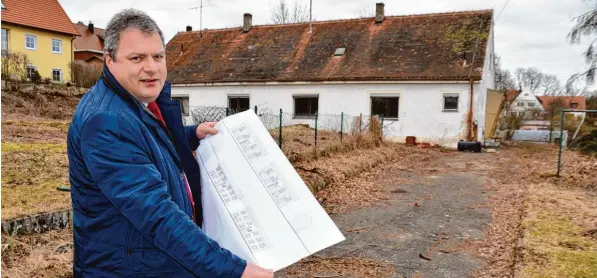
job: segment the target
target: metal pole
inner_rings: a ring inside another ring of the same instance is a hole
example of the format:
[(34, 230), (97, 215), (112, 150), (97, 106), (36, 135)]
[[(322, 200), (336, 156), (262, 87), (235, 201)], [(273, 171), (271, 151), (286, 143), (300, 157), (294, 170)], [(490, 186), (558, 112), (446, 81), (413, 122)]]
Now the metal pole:
[(315, 116), (315, 146), (314, 144), (315, 150), (315, 154), (317, 150), (317, 138), (318, 122), (318, 113), (316, 113)]
[(360, 113), (359, 120), (359, 136), (361, 135), (362, 127), (362, 113)]
[(310, 3), (309, 18), (310, 16), (309, 21), (309, 33), (313, 32), (312, 31), (312, 0), (310, 0)]
[(255, 104), (254, 109), (255, 114), (257, 114), (258, 110), (257, 104), (256, 106)]
[(226, 108), (226, 116), (229, 116), (230, 112), (229, 114), (229, 108)]
[(383, 140), (383, 129), (384, 117), (382, 113), (381, 118), (381, 125), (380, 136), (381, 136), (380, 140)]
[(559, 153), (558, 154), (557, 176), (560, 177), (561, 165), (562, 150), (563, 144), (563, 135), (564, 123), (565, 117), (564, 119), (565, 113), (564, 109), (561, 113), (560, 135)]
[(282, 109), (280, 109), (279, 120), (279, 138), (278, 142), (280, 150), (282, 147), (282, 125), (283, 113)]
[(342, 142), (343, 136), (343, 112), (341, 112), (341, 125), (340, 136)]

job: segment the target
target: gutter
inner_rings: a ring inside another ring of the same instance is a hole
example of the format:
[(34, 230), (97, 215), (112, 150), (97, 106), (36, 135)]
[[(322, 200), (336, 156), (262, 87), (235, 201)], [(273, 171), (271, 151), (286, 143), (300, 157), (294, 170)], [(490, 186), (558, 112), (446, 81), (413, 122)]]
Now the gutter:
[(471, 79), (470, 81), (462, 81), (464, 80), (456, 81), (455, 80), (449, 81), (425, 81), (413, 80), (409, 81), (405, 80), (401, 81), (390, 81), (386, 80), (370, 81), (299, 81), (289, 81), (287, 82), (271, 81), (237, 82), (224, 82), (202, 83), (186, 83), (172, 84), (172, 87), (200, 87), (223, 86), (240, 86), (263, 85), (314, 85), (321, 84), (325, 85), (340, 84), (470, 84), (479, 84), (480, 80)]
[(471, 79), (470, 82), (470, 89), (469, 102), (468, 121), (468, 129), (467, 140), (471, 142), (474, 136), (473, 127), (473, 111), (474, 91), (474, 86), (473, 79)]

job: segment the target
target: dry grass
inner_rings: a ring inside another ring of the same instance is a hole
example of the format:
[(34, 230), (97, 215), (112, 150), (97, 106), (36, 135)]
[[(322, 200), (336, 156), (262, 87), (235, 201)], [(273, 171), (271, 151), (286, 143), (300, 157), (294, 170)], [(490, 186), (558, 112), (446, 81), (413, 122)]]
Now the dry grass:
[(392, 277), (395, 271), (394, 265), (390, 262), (361, 258), (352, 257), (334, 258), (324, 258), (313, 256), (306, 259), (302, 260), (280, 272), (285, 277), (361, 277), (365, 278), (374, 277)]
[[(340, 133), (323, 130), (318, 130), (317, 143), (315, 147), (315, 130), (305, 125), (284, 126), (282, 133), (282, 150), (291, 162), (302, 162), (311, 161), (323, 157), (329, 157), (335, 154), (349, 152), (356, 149), (367, 149), (376, 147), (381, 145), (381, 141), (373, 136), (369, 133), (364, 133), (360, 135), (352, 135), (344, 134), (341, 139)], [(277, 131), (273, 131), (272, 133), (277, 142)]]
[(72, 277), (72, 230), (69, 229), (60, 231), (51, 231), (46, 233), (26, 236), (11, 237), (2, 235), (2, 277), (10, 278), (31, 277)]
[(527, 204), (527, 214), (523, 222), (524, 232), (524, 248), (522, 254), (522, 277), (536, 278), (541, 277), (597, 277), (597, 238), (592, 237), (593, 231), (597, 231), (597, 193), (556, 187), (549, 184), (531, 185), (531, 194)]
[(37, 143), (2, 143), (2, 219), (10, 219), (22, 216), (70, 207), (70, 193), (56, 190), (58, 186), (69, 184), (68, 177), (68, 164), (65, 144)]

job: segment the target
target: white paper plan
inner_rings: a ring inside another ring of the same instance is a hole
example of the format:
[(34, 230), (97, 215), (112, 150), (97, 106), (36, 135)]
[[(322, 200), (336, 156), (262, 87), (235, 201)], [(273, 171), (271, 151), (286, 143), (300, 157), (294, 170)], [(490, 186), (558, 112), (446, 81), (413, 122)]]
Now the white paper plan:
[(252, 110), (243, 112), (227, 117), (216, 125), (219, 132), (202, 140), (196, 154), (197, 160), (200, 166), (204, 223), (203, 230), (211, 238), (215, 240), (223, 247), (246, 260), (276, 271), (286, 267), (309, 255), (340, 242), (345, 239), (335, 224), (318, 202), (278, 146), (265, 127)]

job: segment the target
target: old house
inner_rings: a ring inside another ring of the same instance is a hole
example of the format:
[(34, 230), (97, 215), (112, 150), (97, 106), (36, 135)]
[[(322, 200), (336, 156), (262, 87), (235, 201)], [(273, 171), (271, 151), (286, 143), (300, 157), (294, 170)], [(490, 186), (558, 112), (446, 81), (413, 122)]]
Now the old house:
[(68, 64), (73, 61), (73, 40), (79, 33), (60, 4), (57, 0), (2, 0), (1, 23), (1, 43), (3, 56), (9, 52), (22, 53), (26, 54), (29, 61), (26, 74), (29, 79), (36, 70), (42, 78), (48, 78), (55, 82), (66, 82), (71, 80), (71, 75)]
[(104, 46), (104, 29), (95, 27), (93, 23), (86, 25), (81, 22), (77, 22), (74, 26), (76, 27), (80, 35), (75, 38), (74, 43), (74, 57), (76, 61), (80, 61), (100, 67), (102, 67), (104, 60), (103, 48)]
[(415, 136), (418, 142), (428, 142), (454, 147), (459, 140), (484, 140), (487, 89), (494, 88), (494, 73), (493, 12), (489, 10), (398, 16), (385, 16), (383, 3), (377, 3), (375, 17), (293, 24), (252, 26), (252, 14), (244, 14), (242, 27), (222, 29), (178, 32), (167, 44), (169, 80), (173, 85), (173, 96), (181, 99), (190, 106), (224, 106), (236, 111), (257, 107), (261, 111), (284, 111), (292, 113), (294, 123), (311, 122), (315, 114), (384, 115), (384, 136), (403, 142), (407, 136)]
[(513, 116), (520, 117), (527, 120), (536, 120), (543, 119), (545, 110), (541, 104), (537, 96), (533, 93), (529, 91), (524, 91), (518, 94), (511, 104), (508, 112)]

